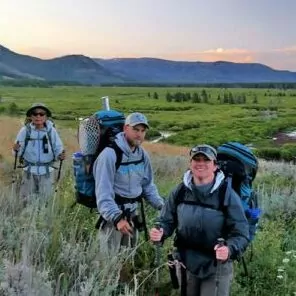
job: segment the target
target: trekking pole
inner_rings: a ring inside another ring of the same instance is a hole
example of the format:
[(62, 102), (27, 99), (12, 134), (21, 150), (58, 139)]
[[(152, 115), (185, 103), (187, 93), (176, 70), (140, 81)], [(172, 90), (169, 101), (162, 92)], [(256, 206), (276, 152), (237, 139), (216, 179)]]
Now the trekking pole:
[(60, 160), (59, 169), (58, 170), (58, 174), (56, 182), (58, 183), (60, 179), (62, 166), (63, 160)]
[[(63, 161), (61, 158), (59, 165), (58, 172), (58, 173), (56, 181), (56, 187), (55, 192), (57, 192), (57, 186), (59, 182), (61, 176), (61, 172)], [(66, 152), (64, 150), (63, 149), (62, 153)]]
[[(155, 287), (155, 291), (154, 296), (159, 296), (159, 269), (160, 265), (161, 249), (161, 241), (153, 243), (155, 244), (155, 260), (156, 272), (155, 281), (156, 279)], [(156, 222), (155, 224), (155, 228), (159, 230), (161, 229), (161, 225), (160, 222)]]
[[(12, 183), (15, 183), (16, 179), (16, 174), (17, 162), (18, 154), (18, 150), (14, 150), (15, 152), (14, 164), (14, 168), (12, 178)], [(19, 141), (17, 141), (17, 144), (19, 144)]]
[[(217, 265), (215, 281), (216, 286), (215, 287), (215, 296), (218, 296), (218, 292), (219, 284), (221, 276), (221, 266), (222, 262), (219, 260), (217, 260)], [(218, 248), (223, 246), (225, 245), (225, 241), (224, 238), (219, 238), (217, 239), (218, 247)]]

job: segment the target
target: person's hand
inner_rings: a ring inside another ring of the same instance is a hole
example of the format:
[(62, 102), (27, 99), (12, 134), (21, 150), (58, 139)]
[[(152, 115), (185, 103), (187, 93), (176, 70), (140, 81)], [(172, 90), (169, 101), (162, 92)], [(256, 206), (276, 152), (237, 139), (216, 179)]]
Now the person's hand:
[(132, 236), (133, 232), (133, 229), (127, 220), (123, 219), (121, 219), (116, 225), (117, 230), (121, 232), (123, 234), (127, 235)]
[(62, 152), (58, 157), (59, 160), (64, 160), (66, 156), (65, 153), (65, 151), (62, 151)]
[(18, 142), (13, 145), (13, 149), (14, 151), (18, 151), (19, 150), (21, 146), (19, 142)]
[(216, 259), (222, 261), (224, 261), (228, 260), (229, 256), (229, 249), (228, 247), (224, 245), (222, 246), (218, 244), (214, 247), (214, 249), (216, 252)]
[(150, 240), (154, 242), (158, 242), (162, 240), (161, 239), (163, 235), (163, 228), (158, 229), (156, 228), (152, 228), (150, 231)]

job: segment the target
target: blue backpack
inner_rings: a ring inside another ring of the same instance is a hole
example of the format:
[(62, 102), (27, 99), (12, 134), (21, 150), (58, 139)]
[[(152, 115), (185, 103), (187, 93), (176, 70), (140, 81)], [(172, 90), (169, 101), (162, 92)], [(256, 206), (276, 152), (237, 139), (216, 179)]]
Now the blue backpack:
[(122, 150), (116, 145), (114, 140), (116, 135), (123, 130), (125, 119), (124, 114), (114, 110), (101, 110), (80, 122), (78, 133), (78, 137), (79, 145), (81, 150), (73, 154), (73, 163), (75, 183), (75, 195), (76, 203), (83, 205), (89, 208), (97, 208), (95, 192), (95, 181), (93, 175), (93, 164), (100, 153), (105, 147), (109, 147), (113, 148), (116, 154), (116, 161), (115, 165), (118, 170), (122, 160)]
[(252, 183), (255, 179), (258, 168), (258, 161), (249, 147), (237, 142), (229, 142), (222, 145), (217, 148), (217, 159), (219, 168), (222, 170), (228, 180), (232, 182), (232, 187), (236, 192), (240, 196), (245, 213), (249, 223), (249, 232), (250, 240), (253, 241), (261, 212), (260, 208), (258, 206), (258, 198), (252, 187)]

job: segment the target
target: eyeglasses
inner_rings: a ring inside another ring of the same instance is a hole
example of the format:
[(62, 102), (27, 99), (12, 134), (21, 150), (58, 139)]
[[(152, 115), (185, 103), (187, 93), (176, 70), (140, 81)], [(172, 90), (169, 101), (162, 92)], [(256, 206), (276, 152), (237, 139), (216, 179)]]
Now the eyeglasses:
[(217, 155), (216, 151), (211, 146), (199, 145), (194, 147), (190, 150), (190, 155), (191, 157), (199, 153), (203, 153), (207, 154), (211, 156), (215, 159), (216, 159)]
[(38, 115), (42, 117), (46, 115), (46, 113), (40, 112), (32, 112), (33, 117), (34, 116), (38, 116)]

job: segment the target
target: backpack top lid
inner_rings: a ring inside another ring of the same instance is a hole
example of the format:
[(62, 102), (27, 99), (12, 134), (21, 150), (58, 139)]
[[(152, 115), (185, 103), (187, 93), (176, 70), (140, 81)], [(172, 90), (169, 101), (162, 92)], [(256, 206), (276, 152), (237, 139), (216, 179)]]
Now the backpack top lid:
[(99, 121), (99, 123), (105, 126), (113, 126), (117, 124), (124, 124), (125, 120), (125, 118), (124, 114), (120, 112), (115, 110), (110, 109), (108, 110), (100, 110), (94, 113), (95, 118)]
[(257, 173), (258, 167), (258, 161), (257, 159), (249, 147), (237, 142), (229, 142), (222, 145), (217, 148), (217, 160), (219, 165), (223, 172), (227, 175), (231, 174), (235, 179), (242, 181), (247, 176), (252, 182), (255, 178)]
[(115, 134), (122, 131), (125, 120), (124, 114), (115, 110), (108, 109), (110, 110), (100, 110), (96, 112), (91, 116), (81, 121), (79, 125), (78, 132), (78, 140), (81, 152), (85, 155), (95, 155), (106, 145), (108, 141), (108, 137), (114, 137)]
[(223, 158), (223, 154), (225, 156), (230, 156), (233, 160), (233, 158), (239, 160), (243, 165), (248, 166), (257, 171), (258, 167), (258, 161), (257, 159), (249, 147), (237, 142), (229, 142), (222, 145), (217, 148), (217, 159)]

